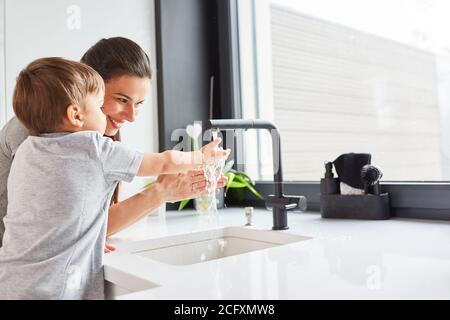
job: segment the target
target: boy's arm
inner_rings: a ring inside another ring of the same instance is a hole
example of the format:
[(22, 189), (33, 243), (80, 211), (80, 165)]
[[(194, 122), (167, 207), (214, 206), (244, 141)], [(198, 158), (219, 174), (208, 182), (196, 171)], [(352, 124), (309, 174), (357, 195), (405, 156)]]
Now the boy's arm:
[(168, 151), (161, 153), (145, 153), (142, 162), (138, 171), (137, 176), (157, 176), (161, 174), (172, 174), (192, 170), (205, 163), (210, 163), (218, 159), (223, 159), (228, 157), (231, 151), (229, 150), (224, 150), (218, 147), (222, 140), (219, 138), (210, 143), (199, 151), (190, 152)]
[[(194, 169), (195, 157), (198, 157), (198, 152), (187, 152), (171, 151), (167, 151), (162, 153), (144, 153), (144, 156), (142, 162), (138, 171), (137, 176), (157, 176), (161, 174), (171, 174), (189, 170)], [(197, 166), (201, 164), (201, 160), (199, 164), (198, 162)], [(200, 158), (201, 159), (201, 153)]]

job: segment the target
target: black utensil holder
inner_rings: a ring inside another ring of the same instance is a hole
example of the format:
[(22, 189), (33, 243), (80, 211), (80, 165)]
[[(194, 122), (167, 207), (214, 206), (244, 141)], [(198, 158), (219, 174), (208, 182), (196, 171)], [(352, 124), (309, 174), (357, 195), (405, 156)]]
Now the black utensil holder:
[(371, 220), (386, 220), (390, 218), (390, 204), (389, 193), (378, 195), (346, 195), (334, 194), (328, 195), (322, 194), (320, 200), (322, 218), (329, 219), (348, 219)]

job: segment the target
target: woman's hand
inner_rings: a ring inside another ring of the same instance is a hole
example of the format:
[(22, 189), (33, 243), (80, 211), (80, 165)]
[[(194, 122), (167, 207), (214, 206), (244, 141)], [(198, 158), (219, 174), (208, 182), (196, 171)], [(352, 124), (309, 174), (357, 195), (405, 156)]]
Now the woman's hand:
[[(207, 193), (208, 182), (206, 178), (204, 170), (195, 170), (184, 173), (169, 175), (163, 175), (159, 176), (154, 187), (158, 188), (163, 195), (163, 199), (167, 202), (177, 202), (186, 199), (192, 199)], [(227, 179), (224, 175), (218, 182), (217, 188), (222, 188), (227, 184)]]
[(109, 254), (110, 253), (115, 252), (116, 248), (110, 245), (106, 244), (105, 243), (104, 252), (105, 254)]
[(218, 193), (220, 188), (221, 189), (223, 188), (227, 185), (228, 181), (228, 178), (226, 176), (222, 176), (218, 181), (217, 188), (218, 188)]

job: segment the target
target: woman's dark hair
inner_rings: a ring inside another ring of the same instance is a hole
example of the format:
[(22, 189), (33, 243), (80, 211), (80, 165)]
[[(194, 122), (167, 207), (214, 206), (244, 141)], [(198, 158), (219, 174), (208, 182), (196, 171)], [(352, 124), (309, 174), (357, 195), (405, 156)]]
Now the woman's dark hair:
[[(152, 75), (150, 60), (148, 56), (142, 48), (136, 43), (129, 39), (121, 37), (112, 37), (114, 38), (103, 39), (99, 41), (88, 50), (79, 61), (88, 65), (100, 74), (105, 83), (114, 78), (125, 75), (151, 79)], [(112, 198), (111, 205), (118, 203), (119, 185), (117, 185)], [(112, 138), (116, 141), (120, 141), (120, 131)]]
[(152, 74), (149, 57), (139, 45), (133, 41), (129, 39), (121, 37), (115, 37), (113, 38), (103, 39), (99, 41), (86, 52), (81, 59), (81, 62), (88, 65), (98, 72), (106, 82), (112, 78), (124, 75), (135, 76), (142, 78), (152, 78)]

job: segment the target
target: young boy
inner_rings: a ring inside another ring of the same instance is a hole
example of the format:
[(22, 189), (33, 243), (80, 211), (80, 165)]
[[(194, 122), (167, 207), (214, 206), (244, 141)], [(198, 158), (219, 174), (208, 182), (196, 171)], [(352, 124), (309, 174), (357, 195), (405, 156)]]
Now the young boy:
[(197, 152), (190, 153), (171, 151), (158, 154), (144, 153), (126, 148), (121, 144), (103, 136), (106, 126), (106, 118), (102, 111), (104, 87), (103, 79), (89, 66), (59, 58), (44, 58), (32, 62), (18, 77), (13, 99), (13, 105), (16, 115), (32, 134), (17, 150), (8, 181), (8, 205), (3, 243), (0, 253), (0, 299), (104, 299), (102, 259), (106, 236), (106, 220), (108, 207), (116, 185), (120, 180), (129, 182), (136, 176), (151, 176), (180, 172), (196, 168), (201, 164), (228, 157), (229, 151), (218, 147), (220, 140), (216, 140)]

